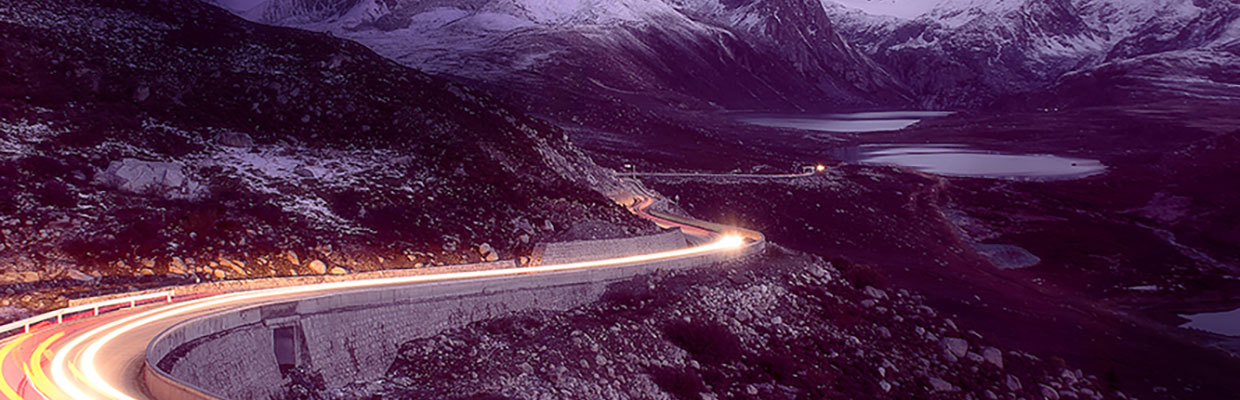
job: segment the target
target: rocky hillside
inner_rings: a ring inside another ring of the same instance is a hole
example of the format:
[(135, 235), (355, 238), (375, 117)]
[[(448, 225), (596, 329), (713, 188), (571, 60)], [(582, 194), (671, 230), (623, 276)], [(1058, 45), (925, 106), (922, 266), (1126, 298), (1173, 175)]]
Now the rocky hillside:
[(403, 344), (386, 380), (359, 383), (343, 389), (316, 391), (316, 374), (331, 371), (305, 371), (288, 385), (288, 398), (306, 398), (315, 395), (332, 398), (506, 398), (721, 399), (875, 398), (960, 399), (1100, 399), (1120, 396), (1089, 376), (1057, 359), (1045, 359), (994, 344), (1004, 338), (987, 338), (924, 305), (922, 299), (903, 290), (886, 289), (881, 275), (870, 267), (841, 261), (831, 262), (777, 248), (756, 259), (685, 272), (644, 276), (611, 286), (599, 302), (566, 312), (533, 311), (483, 322)]
[[(104, 281), (97, 289), (168, 279), (207, 279), (352, 271), (514, 257), (581, 220), (601, 221), (622, 230), (641, 231), (646, 226), (595, 192), (613, 182), (558, 131), (471, 90), (393, 63), (360, 45), (321, 34), (254, 24), (196, 0), (38, 1), (0, 0), (0, 249), (0, 284), (14, 301), (33, 308), (51, 307), (65, 287)], [(123, 277), (152, 275), (141, 282)]]
[(398, 62), (424, 71), (485, 81), (510, 89), (536, 88), (523, 96), (570, 105), (576, 97), (601, 98), (640, 95), (661, 106), (754, 109), (823, 109), (907, 102), (902, 89), (884, 71), (839, 37), (817, 0), (722, 1), (710, 0), (686, 1), (652, 0), (594, 1), (471, 0), (467, 1), (405, 0), (372, 1), (336, 0), (331, 13), (297, 12), (324, 0), (269, 0), (250, 10), (233, 9), (240, 15), (264, 23), (324, 31), (355, 40)]
[(1177, 83), (1188, 83), (1187, 97), (1217, 96), (1220, 91), (1237, 98), (1233, 73), (1220, 59), (1234, 56), (1228, 49), (1240, 35), (1240, 6), (1230, 1), (1159, 0), (1128, 1), (1110, 0), (1014, 0), (992, 1), (962, 0), (946, 1), (928, 13), (912, 20), (877, 18), (827, 2), (827, 9), (843, 34), (911, 89), (923, 106), (941, 108), (978, 107), (1013, 94), (1037, 91), (1054, 85), (1082, 86), (1082, 77), (1123, 75), (1116, 79), (1141, 81), (1136, 85), (1114, 82), (1086, 90), (1118, 88), (1126, 93), (1133, 86), (1165, 93), (1178, 93)]

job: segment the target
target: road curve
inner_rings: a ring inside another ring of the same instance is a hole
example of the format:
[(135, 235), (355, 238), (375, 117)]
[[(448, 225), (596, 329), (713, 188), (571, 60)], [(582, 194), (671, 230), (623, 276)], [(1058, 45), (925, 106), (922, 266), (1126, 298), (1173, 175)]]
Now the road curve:
[(287, 300), (357, 289), (452, 280), (472, 279), (613, 266), (635, 265), (646, 262), (735, 251), (739, 248), (762, 243), (764, 237), (758, 232), (680, 217), (648, 210), (656, 202), (653, 197), (643, 196), (633, 208), (634, 212), (664, 227), (679, 227), (688, 233), (713, 238), (705, 244), (679, 250), (600, 260), (556, 265), (446, 273), (326, 283), (221, 294), (212, 296), (128, 307), (87, 318), (66, 318), (64, 323), (32, 328), (31, 332), (17, 335), (0, 341), (0, 396), (6, 399), (76, 399), (95, 398), (140, 399), (156, 398), (147, 390), (144, 374), (152, 374), (145, 361), (147, 345), (162, 332), (183, 321), (260, 302)]
[(674, 173), (664, 172), (638, 172), (616, 173), (618, 177), (630, 178), (647, 177), (683, 177), (690, 178), (694, 177), (713, 178), (748, 178), (765, 179), (794, 178), (807, 177), (824, 172), (827, 168), (821, 164), (819, 165), (803, 167), (801, 172), (797, 173), (783, 174), (758, 174), (736, 173), (716, 173), (694, 172), (678, 172)]

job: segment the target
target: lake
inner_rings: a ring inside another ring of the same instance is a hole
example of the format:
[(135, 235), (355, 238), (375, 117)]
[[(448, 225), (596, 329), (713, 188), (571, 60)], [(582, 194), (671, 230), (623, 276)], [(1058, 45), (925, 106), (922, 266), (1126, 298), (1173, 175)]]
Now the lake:
[(739, 121), (750, 124), (771, 127), (797, 129), (822, 132), (843, 133), (857, 133), (894, 131), (903, 129), (913, 125), (927, 118), (943, 117), (952, 114), (952, 112), (938, 111), (891, 111), (887, 112), (871, 112), (836, 114), (804, 115), (762, 114), (744, 114), (737, 117)]
[(1081, 178), (1099, 174), (1106, 170), (1106, 166), (1096, 160), (1066, 157), (1044, 154), (1014, 154), (977, 150), (957, 145), (867, 145), (858, 149), (856, 161), (868, 164), (893, 165), (945, 176), (1000, 178), (1026, 180), (1060, 180)]
[(1190, 320), (1179, 326), (1183, 328), (1191, 328), (1228, 336), (1240, 336), (1240, 309), (1235, 309), (1230, 311), (1221, 312), (1190, 314), (1182, 314), (1179, 316)]

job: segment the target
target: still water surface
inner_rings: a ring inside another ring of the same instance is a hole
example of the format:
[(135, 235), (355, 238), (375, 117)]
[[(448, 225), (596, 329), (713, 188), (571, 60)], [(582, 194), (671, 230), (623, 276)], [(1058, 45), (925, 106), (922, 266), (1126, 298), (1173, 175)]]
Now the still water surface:
[(962, 146), (954, 145), (870, 146), (861, 146), (857, 161), (870, 164), (895, 165), (934, 174), (949, 176), (996, 178), (1031, 180), (1061, 180), (1081, 178), (1103, 173), (1107, 167), (1097, 160), (1065, 157), (1045, 154), (1012, 154), (977, 150)]

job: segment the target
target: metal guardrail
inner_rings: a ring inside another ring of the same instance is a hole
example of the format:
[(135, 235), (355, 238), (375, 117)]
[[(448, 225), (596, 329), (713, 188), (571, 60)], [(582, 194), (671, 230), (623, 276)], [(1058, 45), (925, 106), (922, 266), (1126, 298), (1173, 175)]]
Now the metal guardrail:
[(76, 314), (92, 310), (92, 316), (98, 315), (101, 309), (118, 305), (127, 305), (131, 308), (141, 303), (146, 304), (150, 300), (162, 298), (167, 302), (171, 302), (174, 295), (174, 291), (162, 291), (158, 292), (126, 297), (92, 303), (58, 309), (0, 326), (0, 337), (20, 328), (23, 333), (28, 333), (31, 327), (45, 321), (54, 319), (57, 324), (63, 322), (65, 316)]

